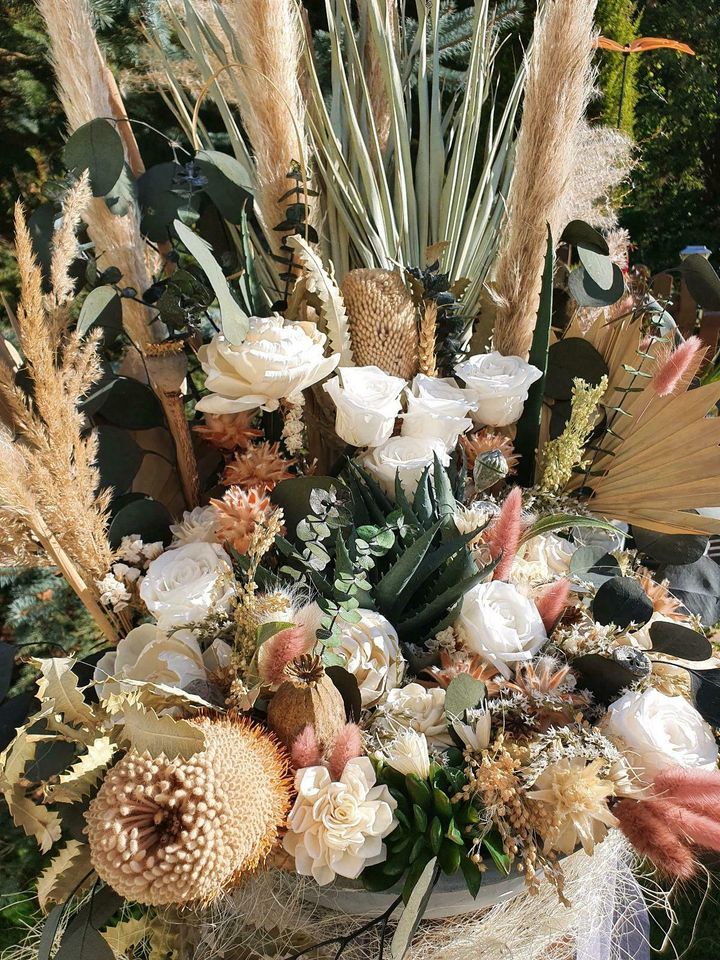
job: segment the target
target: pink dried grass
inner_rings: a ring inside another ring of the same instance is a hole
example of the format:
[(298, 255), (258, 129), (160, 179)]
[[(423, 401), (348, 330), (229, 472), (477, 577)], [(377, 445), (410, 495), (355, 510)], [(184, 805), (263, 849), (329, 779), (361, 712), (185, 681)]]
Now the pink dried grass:
[(281, 683), (285, 678), (285, 670), (288, 664), (298, 657), (307, 652), (308, 644), (306, 633), (302, 626), (293, 626), (279, 632), (265, 642), (259, 667), (260, 678), (265, 684), (274, 685)]
[(672, 824), (665, 821), (656, 809), (653, 801), (637, 801), (629, 799), (623, 799), (613, 807), (613, 813), (618, 820), (622, 831), (638, 852), (646, 857), (664, 873), (674, 877), (689, 879), (696, 873), (696, 860), (690, 848), (683, 843), (672, 828)]
[(328, 760), (330, 772), (333, 780), (339, 780), (348, 762), (353, 759), (363, 755), (362, 735), (359, 727), (353, 723), (347, 723), (343, 729), (336, 738), (331, 748)]
[(315, 734), (314, 727), (309, 723), (296, 738), (291, 747), (291, 758), (292, 766), (296, 769), (304, 769), (308, 767), (317, 766), (322, 764), (322, 755)]
[(546, 632), (550, 634), (558, 622), (568, 603), (570, 591), (570, 584), (568, 580), (562, 579), (545, 587), (538, 596), (535, 601), (536, 606), (545, 627)]
[(673, 350), (658, 351), (657, 360), (657, 367), (651, 382), (651, 388), (658, 397), (665, 397), (687, 387), (701, 360), (700, 352), (705, 349), (701, 340), (695, 336), (691, 336)]
[(514, 487), (504, 501), (498, 516), (490, 525), (483, 535), (483, 539), (490, 552), (493, 559), (501, 558), (493, 573), (493, 580), (507, 580), (510, 574), (511, 568), (518, 551), (524, 527), (521, 515), (522, 507), (522, 494), (519, 487)]

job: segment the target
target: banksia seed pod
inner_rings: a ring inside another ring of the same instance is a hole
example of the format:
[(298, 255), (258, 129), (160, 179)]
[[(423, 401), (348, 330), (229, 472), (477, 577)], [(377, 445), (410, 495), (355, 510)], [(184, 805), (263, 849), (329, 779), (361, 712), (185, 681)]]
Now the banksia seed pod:
[(354, 269), (346, 275), (341, 286), (348, 317), (354, 361), (359, 366), (376, 365), (389, 374), (409, 380), (418, 372), (419, 344), (415, 304), (399, 273), (380, 269)]
[(282, 743), (291, 748), (296, 739), (308, 725), (312, 725), (318, 746), (322, 752), (333, 743), (345, 726), (346, 720), (344, 702), (340, 693), (324, 669), (318, 656), (304, 655), (299, 657), (286, 667), (286, 679), (279, 687), (269, 704), (267, 718), (270, 726)]
[(269, 854), (289, 808), (290, 784), (287, 774), (288, 758), (278, 743), (259, 727), (245, 720), (203, 718), (196, 721), (206, 735), (206, 748), (189, 759), (168, 760), (163, 753), (157, 758), (131, 750), (108, 772), (86, 815), (91, 861), (99, 877), (126, 899), (149, 905), (184, 904), (194, 901), (207, 902), (223, 890), (235, 885), (243, 874), (256, 868)]

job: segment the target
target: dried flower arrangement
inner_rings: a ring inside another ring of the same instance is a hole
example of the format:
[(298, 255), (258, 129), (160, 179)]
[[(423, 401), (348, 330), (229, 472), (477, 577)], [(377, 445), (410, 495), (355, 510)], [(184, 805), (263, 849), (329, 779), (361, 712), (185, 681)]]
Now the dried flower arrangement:
[[(419, 2), (412, 43), (392, 4), (363, 0), (355, 24), (345, 0), (329, 0), (332, 89), (327, 103), (292, 0), (173, 4), (172, 24), (193, 62), (188, 90), (166, 62), (168, 87), (194, 148), (145, 171), (118, 91), (96, 45), (85, 1), (42, 3), (69, 125), (67, 182), (47, 236), (17, 208), (17, 251), (22, 287), (14, 323), (18, 345), (0, 343), (0, 495), (5, 563), (56, 566), (91, 614), (104, 647), (90, 664), (59, 657), (38, 660), (38, 704), (0, 754), (0, 787), (15, 823), (53, 857), (38, 880), (44, 960), (91, 941), (98, 957), (272, 955), (296, 958), (329, 947), (336, 958), (369, 943), (381, 959), (397, 908), (404, 907), (389, 944), (394, 960), (402, 960), (436, 890), (458, 878), (471, 913), (480, 891), (518, 872), (534, 894), (549, 882), (564, 902), (567, 858), (586, 857), (619, 831), (668, 877), (692, 877), (704, 849), (718, 850), (718, 663), (709, 637), (720, 616), (720, 569), (706, 554), (720, 466), (716, 383), (696, 386), (703, 344), (679, 339), (647, 295), (627, 289), (618, 240), (574, 218), (572, 151), (585, 138), (594, 0), (549, 0), (537, 20), (533, 45), (497, 121), (484, 118), (495, 54), (488, 0), (478, 0), (465, 86), (447, 101), (439, 85), (438, 4)], [(391, 898), (371, 919), (315, 943), (277, 920), (255, 927), (245, 912), (219, 923), (215, 906), (264, 875)], [(208, 94), (220, 109), (234, 153), (213, 151), (198, 120)], [(497, 309), (490, 351), (471, 347), (483, 284), (489, 284)], [(563, 328), (553, 318), (553, 284), (565, 283), (574, 314)], [(514, 116), (526, 85), (523, 116), (515, 146)], [(93, 55), (70, 63), (73, 42)], [(689, 258), (710, 286), (719, 278)]]

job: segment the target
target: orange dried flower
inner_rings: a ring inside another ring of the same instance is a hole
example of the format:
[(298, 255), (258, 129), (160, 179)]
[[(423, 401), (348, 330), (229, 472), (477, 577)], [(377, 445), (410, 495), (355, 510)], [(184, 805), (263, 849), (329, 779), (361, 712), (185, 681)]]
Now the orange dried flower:
[(490, 451), (499, 450), (505, 459), (511, 474), (515, 472), (515, 468), (520, 458), (515, 452), (512, 441), (507, 436), (484, 429), (476, 433), (468, 435), (461, 435), (460, 442), (466, 455), (468, 471), (472, 472), (477, 456)]
[(225, 486), (237, 485), (245, 488), (256, 487), (269, 491), (282, 481), (290, 478), (294, 475), (289, 468), (296, 463), (295, 459), (287, 459), (280, 454), (280, 444), (265, 441), (251, 446), (244, 452), (236, 455), (234, 459), (227, 464), (221, 481)]
[(227, 541), (241, 554), (247, 553), (256, 525), (264, 522), (269, 516), (273, 508), (265, 492), (257, 488), (244, 489), (238, 486), (231, 486), (222, 499), (211, 499), (211, 503), (218, 511), (216, 530), (221, 541)]
[(230, 414), (216, 414), (204, 413), (205, 424), (193, 426), (194, 431), (211, 445), (222, 451), (230, 452), (240, 449), (247, 449), (253, 438), (262, 437), (262, 431), (251, 427), (252, 414), (245, 412)]
[(466, 673), (485, 684), (489, 695), (495, 694), (499, 691), (500, 687), (497, 681), (498, 673), (497, 669), (486, 663), (479, 656), (465, 657), (453, 657), (446, 649), (439, 652), (440, 665), (426, 667), (417, 681), (426, 688), (440, 687), (447, 688), (453, 679), (459, 675)]
[(683, 605), (680, 600), (671, 594), (669, 590), (669, 585), (667, 580), (659, 582), (653, 579), (651, 573), (641, 568), (637, 576), (643, 589), (652, 603), (654, 612), (677, 621), (688, 621), (690, 617), (680, 612)]

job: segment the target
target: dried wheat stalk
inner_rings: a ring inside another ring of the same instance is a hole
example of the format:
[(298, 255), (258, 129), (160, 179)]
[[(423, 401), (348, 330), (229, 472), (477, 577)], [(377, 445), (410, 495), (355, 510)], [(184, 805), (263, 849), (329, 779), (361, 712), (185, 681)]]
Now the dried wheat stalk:
[(536, 319), (549, 223), (553, 237), (557, 238), (563, 225), (561, 217), (574, 166), (574, 155), (578, 133), (592, 89), (593, 17), (597, 0), (548, 0), (537, 21), (529, 67), (521, 128), (518, 136), (515, 172), (509, 198), (509, 213), (505, 242), (498, 259), (493, 287), (497, 305), (494, 333), (495, 349), (506, 355), (528, 356)]

